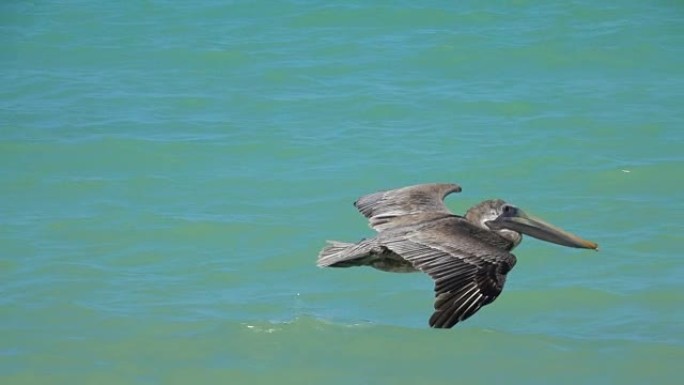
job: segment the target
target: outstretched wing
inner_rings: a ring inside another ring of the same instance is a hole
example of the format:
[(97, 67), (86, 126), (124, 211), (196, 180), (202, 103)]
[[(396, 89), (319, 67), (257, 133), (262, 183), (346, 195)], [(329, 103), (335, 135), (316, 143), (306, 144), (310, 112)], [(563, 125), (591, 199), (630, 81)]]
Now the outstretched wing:
[(428, 223), (418, 231), (408, 233), (383, 242), (384, 246), (409, 261), (418, 269), (430, 275), (435, 280), (435, 311), (429, 321), (430, 326), (438, 328), (449, 328), (471, 316), (482, 307), (494, 301), (503, 289), (507, 273), (512, 269), (516, 262), (515, 256), (484, 241), (490, 235), (459, 217), (449, 217)]
[(453, 214), (446, 206), (443, 201), (446, 196), (452, 193), (461, 191), (461, 187), (455, 184), (420, 184), (392, 190), (378, 192), (363, 196), (354, 203), (355, 207), (368, 219), (371, 227), (378, 231), (418, 221), (442, 217)]

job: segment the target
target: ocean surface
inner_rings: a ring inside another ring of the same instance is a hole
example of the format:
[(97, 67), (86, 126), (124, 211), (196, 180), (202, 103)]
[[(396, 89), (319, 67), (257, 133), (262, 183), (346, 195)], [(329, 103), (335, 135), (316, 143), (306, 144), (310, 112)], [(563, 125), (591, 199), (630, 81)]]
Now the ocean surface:
[[(8, 1), (0, 3), (0, 383), (8, 384), (680, 384), (684, 350), (684, 5), (677, 1), (456, 2), (434, 1), (122, 1)], [(370, 269), (318, 269), (314, 261), (325, 240), (355, 241), (374, 234), (351, 202), (369, 192), (425, 182), (459, 183), (464, 189), (446, 200), (456, 214), (484, 199), (501, 198), (601, 245), (600, 252), (572, 249), (528, 239), (514, 251), (519, 259), (500, 298), (451, 330), (432, 330), (426, 325), (433, 306), (432, 280), (423, 274), (394, 275)]]

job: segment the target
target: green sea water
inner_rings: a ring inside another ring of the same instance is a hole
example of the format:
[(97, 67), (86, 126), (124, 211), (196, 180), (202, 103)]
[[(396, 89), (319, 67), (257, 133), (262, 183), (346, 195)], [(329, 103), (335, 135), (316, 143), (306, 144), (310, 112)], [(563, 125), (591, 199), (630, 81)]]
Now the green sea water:
[[(0, 383), (14, 384), (679, 384), (684, 356), (684, 263), (682, 259), (684, 200), (684, 8), (678, 1), (460, 2), (288, 1), (179, 2), (5, 1), (0, 4), (0, 332)], [(428, 181), (460, 183), (464, 192), (448, 198), (447, 205), (459, 214), (480, 200), (499, 197), (601, 245), (600, 252), (576, 250), (527, 239), (515, 251), (518, 261), (500, 298), (451, 331), (427, 328), (433, 300), (432, 281), (422, 274), (394, 275), (368, 269), (317, 269), (314, 259), (327, 238), (351, 242), (374, 234), (351, 204), (360, 194)]]

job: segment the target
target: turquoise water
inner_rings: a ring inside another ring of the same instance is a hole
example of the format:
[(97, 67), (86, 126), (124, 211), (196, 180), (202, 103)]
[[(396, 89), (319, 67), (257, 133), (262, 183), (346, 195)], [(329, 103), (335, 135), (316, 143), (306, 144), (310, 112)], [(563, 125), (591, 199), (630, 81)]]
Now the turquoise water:
[[(314, 384), (647, 384), (677, 384), (684, 353), (684, 266), (681, 255), (684, 206), (684, 7), (673, 1), (653, 1), (482, 4), (478, 2), (325, 2), (312, 0), (272, 2), (3, 2), (1, 7), (0, 190), (0, 378), (3, 384)], [(432, 310), (432, 282), (424, 275), (392, 275), (368, 269), (320, 270), (314, 260), (325, 239), (353, 241), (373, 234), (351, 204), (360, 194), (421, 182), (457, 182), (464, 190), (447, 201), (456, 213), (485, 198), (500, 197), (601, 245), (601, 252), (570, 249), (527, 239), (515, 251), (519, 260), (498, 300), (452, 330), (430, 330), (426, 322)]]

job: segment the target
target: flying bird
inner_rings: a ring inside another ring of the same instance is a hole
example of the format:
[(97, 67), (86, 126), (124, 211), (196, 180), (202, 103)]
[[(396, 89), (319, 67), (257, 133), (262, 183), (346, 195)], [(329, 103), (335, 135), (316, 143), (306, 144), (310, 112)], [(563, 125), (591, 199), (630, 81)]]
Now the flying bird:
[(376, 236), (353, 243), (331, 241), (318, 253), (318, 267), (338, 267), (369, 266), (386, 272), (412, 272), (421, 271), (428, 274), (435, 282), (434, 312), (428, 322), (433, 328), (449, 328), (475, 314), (480, 308), (493, 302), (503, 290), (507, 274), (516, 265), (516, 257), (510, 252), (521, 242), (523, 234), (563, 246), (598, 250), (598, 245), (529, 215), (519, 208), (500, 199), (486, 200), (470, 208), (463, 217), (450, 211), (444, 203), (444, 198), (451, 193), (462, 192), (458, 184), (420, 184), (361, 196), (353, 205), (369, 220), (369, 226), (378, 232)]

